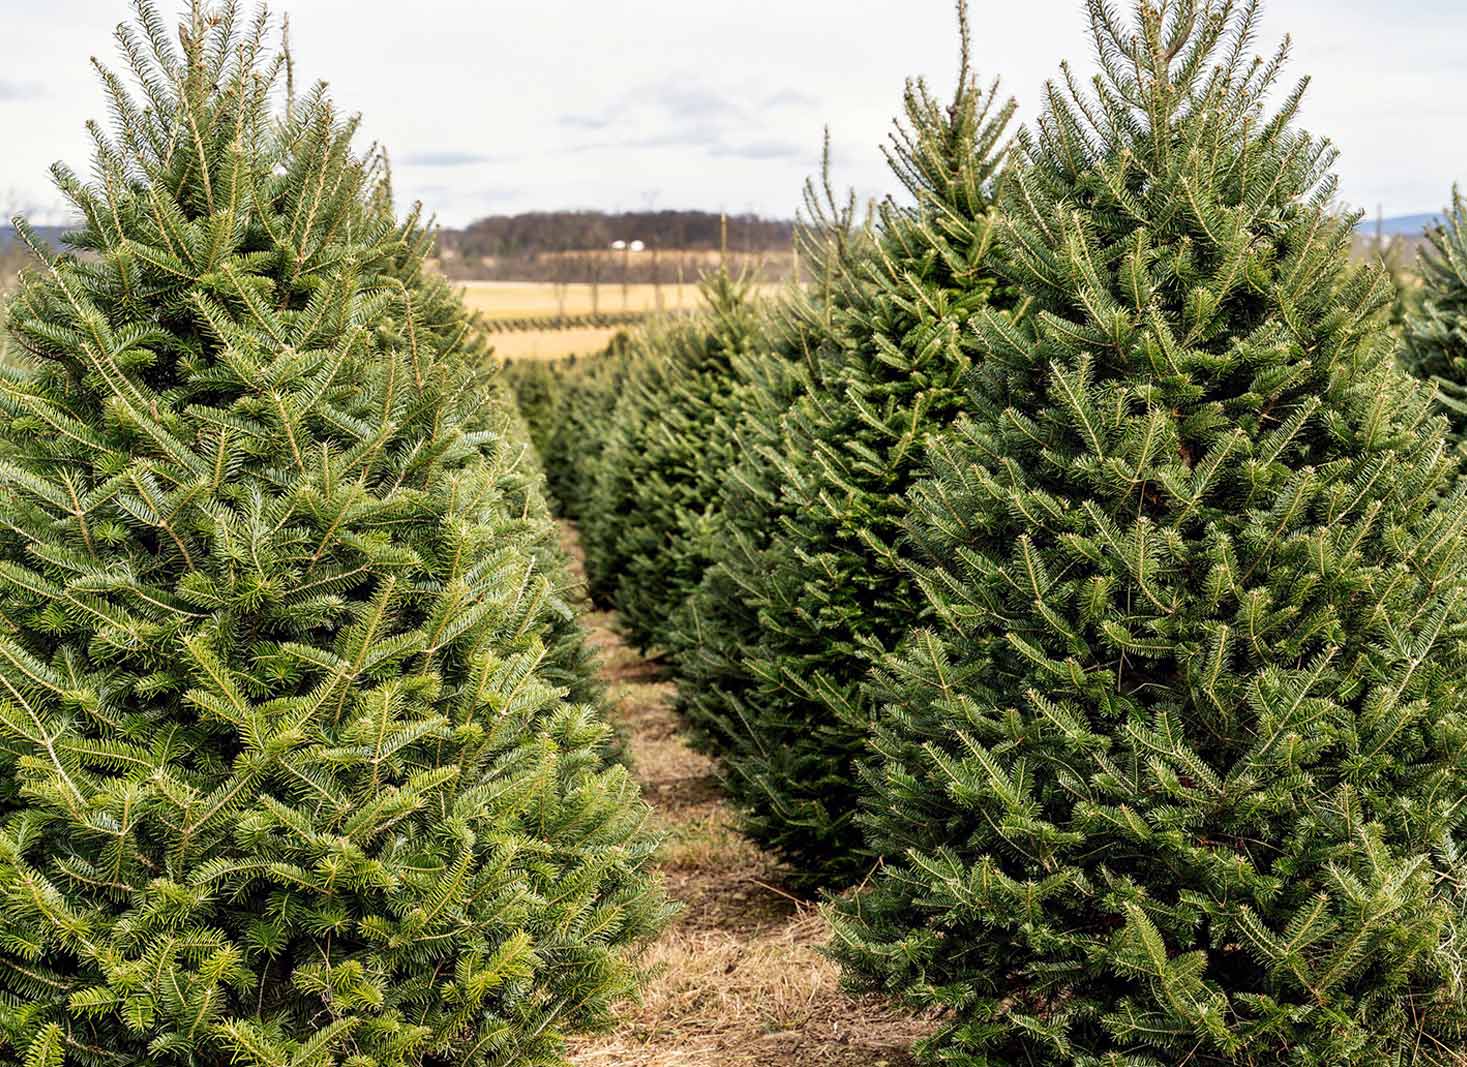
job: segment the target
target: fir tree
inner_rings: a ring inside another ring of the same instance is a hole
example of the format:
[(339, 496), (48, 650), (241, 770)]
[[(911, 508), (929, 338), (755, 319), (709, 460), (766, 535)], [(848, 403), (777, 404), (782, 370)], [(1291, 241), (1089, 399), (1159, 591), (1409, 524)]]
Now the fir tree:
[(1421, 255), (1419, 269), (1423, 290), (1406, 315), (1402, 361), (1409, 373), (1432, 383), (1451, 426), (1453, 441), (1460, 447), (1467, 438), (1467, 202), (1458, 189), (1453, 190), (1452, 203), (1440, 224), (1427, 231), (1427, 244)]
[(720, 481), (732, 458), (713, 446), (718, 422), (729, 409), (736, 386), (735, 364), (754, 342), (758, 327), (749, 282), (720, 269), (701, 283), (705, 307), (695, 318), (650, 326), (635, 342), (639, 348), (612, 417), (603, 447), (596, 451), (594, 481), (582, 525), (590, 580), (616, 608), (628, 633), (643, 649), (666, 644), (669, 613), (696, 587), (709, 561), (702, 555), (698, 525), (716, 498)]
[[(547, 649), (544, 677), (566, 691), (571, 702), (599, 704), (606, 698), (594, 658), (576, 610), (585, 595), (580, 582), (575, 578), (545, 492), (545, 475), (524, 419), (520, 415), (505, 366), (496, 361), (486, 337), (459, 294), (439, 272), (425, 268), (434, 251), (437, 236), (432, 225), (419, 225), (420, 209), (415, 209), (402, 227), (404, 242), (392, 262), (392, 276), (408, 293), (414, 325), (411, 343), (434, 354), (434, 360), (453, 361), (462, 368), (464, 388), (477, 398), (471, 417), (482, 449), (496, 460), (500, 489), (542, 571), (552, 583), (548, 627), (544, 639)], [(372, 207), (392, 217), (390, 174), (384, 166), (383, 176), (372, 193)], [(612, 752), (620, 753), (618, 740)]]
[(885, 991), (944, 1020), (925, 1051), (943, 1064), (1324, 1067), (1460, 1062), (1463, 985), (1461, 828), (1467, 811), (1463, 582), (1467, 512), (1460, 494), (1442, 502), (1457, 476), (1427, 392), (1396, 369), (1386, 318), (1392, 291), (1380, 268), (1350, 263), (1352, 219), (1332, 215), (1334, 150), (1291, 127), (1305, 87), (1271, 97), (1287, 55), (1250, 60), (1259, 6), (1231, 0), (1139, 0), (1131, 27), (1103, 0), (1088, 2), (1100, 73), (1085, 93), (1066, 69), (1032, 135), (1022, 136), (1016, 172), (1003, 199), (1006, 277), (1033, 295), (1035, 311), (1023, 329), (987, 311), (977, 321), (985, 352), (973, 376), (973, 414), (933, 448), (933, 477), (914, 492), (912, 527), (935, 620), (885, 662), (873, 688), (890, 709), (879, 720), (863, 821), (882, 862), (869, 889), (838, 906), (835, 951), (855, 988)]
[(1391, 330), (1399, 335), (1404, 335), (1407, 324), (1417, 312), (1421, 296), (1419, 279), (1414, 270), (1414, 262), (1417, 257), (1408, 252), (1412, 247), (1404, 238), (1394, 237), (1381, 249), (1376, 250), (1381, 265), (1391, 279), (1393, 287), (1393, 300), (1388, 318)]
[(954, 98), (940, 101), (920, 81), (909, 84), (890, 162), (913, 202), (883, 204), (862, 247), (834, 257), (810, 305), (795, 302), (788, 314), (811, 317), (781, 327), (803, 349), (793, 402), (759, 405), (774, 422), (727, 477), (726, 518), (712, 594), (735, 593), (740, 603), (721, 605), (705, 598), (683, 643), (703, 647), (696, 656), (715, 687), (683, 698), (691, 718), (719, 750), (733, 797), (746, 811), (749, 834), (791, 864), (794, 884), (812, 888), (854, 879), (865, 869), (860, 833), (853, 820), (859, 797), (853, 759), (863, 750), (873, 710), (859, 688), (873, 660), (917, 622), (921, 601), (903, 560), (904, 494), (920, 472), (924, 441), (963, 407), (962, 380), (973, 362), (976, 340), (968, 324), (981, 307), (1013, 308), (1015, 295), (999, 289), (991, 261), (993, 220), (991, 200), (1013, 106), (981, 88), (970, 72), (966, 13), (962, 10), (962, 71)]
[(626, 950), (653, 932), (665, 909), (648, 878), (644, 810), (623, 769), (604, 767), (605, 725), (550, 680), (554, 577), (544, 573), (512, 442), (460, 339), (461, 313), (421, 283), (421, 231), (390, 219), (380, 157), (360, 158), (322, 87), (271, 110), (287, 58), (269, 53), (267, 16), (243, 23), (233, 4), (192, 7), (175, 44), (155, 7), (139, 0), (137, 23), (118, 32), (141, 101), (118, 75), (102, 69), (116, 132), (96, 128), (92, 182), (56, 167), (57, 184), (85, 221), (71, 242), (87, 255), (47, 255), (11, 307), (9, 325), (30, 366), (0, 373), (0, 840), (0, 1061), (9, 1064), (348, 1065), (557, 1064), (566, 1032), (608, 1022), (608, 1003), (634, 983)]
[(557, 367), (561, 382), (552, 426), (542, 429), (545, 445), (544, 460), (548, 488), (561, 516), (575, 521), (582, 518), (590, 499), (595, 472), (595, 458), (604, 447), (609, 413), (614, 410), (632, 364), (632, 347), (630, 335), (623, 333), (616, 336), (605, 352), (588, 358), (571, 357)]
[(712, 754), (733, 756), (747, 735), (743, 725), (746, 701), (756, 699), (757, 683), (747, 670), (743, 651), (757, 645), (765, 631), (755, 591), (745, 586), (746, 577), (762, 572), (761, 556), (785, 517), (785, 502), (777, 470), (782, 452), (784, 415), (808, 389), (808, 357), (831, 333), (830, 315), (841, 280), (852, 275), (857, 257), (871, 252), (870, 228), (858, 225), (855, 194), (839, 203), (831, 187), (830, 142), (827, 134), (821, 184), (806, 182), (804, 211), (796, 226), (797, 258), (814, 281), (793, 285), (772, 302), (759, 341), (735, 364), (735, 394), (717, 431), (721, 453), (736, 458), (720, 482), (716, 499), (701, 528), (702, 552), (711, 561), (698, 585), (677, 609), (670, 630), (669, 664), (677, 681), (677, 705), (695, 743)]
[(570, 702), (603, 705), (607, 695), (579, 613), (586, 603), (585, 583), (574, 574), (564, 542), (561, 524), (554, 516), (545, 492), (545, 473), (531, 439), (530, 431), (516, 408), (511, 391), (505, 383), (496, 383), (490, 394), (493, 400), (483, 408), (499, 415), (502, 421), (496, 439), (505, 451), (500, 488), (530, 543), (540, 571), (551, 581), (547, 629), (544, 639), (547, 648), (546, 679), (565, 691)]
[(549, 454), (550, 440), (559, 421), (561, 396), (565, 375), (561, 364), (544, 360), (529, 359), (505, 364), (506, 376), (513, 389), (518, 407), (530, 432), (530, 439), (542, 459)]

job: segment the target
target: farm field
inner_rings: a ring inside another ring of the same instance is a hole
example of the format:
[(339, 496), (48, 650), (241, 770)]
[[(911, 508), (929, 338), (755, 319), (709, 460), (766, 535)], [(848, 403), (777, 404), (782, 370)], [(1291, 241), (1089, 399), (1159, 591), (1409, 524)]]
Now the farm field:
[[(613, 325), (592, 325), (576, 322), (563, 329), (538, 321), (563, 317), (575, 319), (596, 314), (612, 316), (644, 316), (666, 313), (697, 311), (704, 303), (696, 281), (667, 285), (631, 284), (625, 290), (619, 285), (570, 284), (562, 286), (549, 283), (502, 281), (470, 281), (461, 284), (466, 305), (489, 321), (495, 351), (503, 359), (545, 361), (600, 352), (631, 322)], [(756, 287), (756, 291), (766, 294), (778, 293), (784, 286), (768, 284)]]
[[(603, 284), (597, 287), (586, 284), (557, 285), (538, 282), (462, 282), (465, 301), (469, 308), (490, 320), (600, 314), (642, 313), (695, 310), (703, 305), (696, 279), (689, 279), (681, 285), (631, 284), (625, 290), (618, 284)], [(759, 290), (767, 293), (778, 292), (779, 285), (764, 285)]]
[(605, 349), (622, 328), (618, 327), (585, 327), (560, 330), (522, 330), (498, 332), (491, 337), (492, 347), (497, 355), (505, 360), (552, 361), (570, 356), (594, 354)]

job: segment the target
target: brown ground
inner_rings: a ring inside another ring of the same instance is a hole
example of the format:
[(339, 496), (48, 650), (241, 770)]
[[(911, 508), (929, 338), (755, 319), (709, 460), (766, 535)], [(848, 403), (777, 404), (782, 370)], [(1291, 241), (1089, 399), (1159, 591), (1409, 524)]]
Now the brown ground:
[(914, 1062), (905, 1051), (923, 1032), (923, 1026), (886, 1009), (879, 1001), (851, 999), (838, 990), (836, 966), (818, 952), (826, 933), (818, 909), (782, 890), (779, 866), (736, 831), (736, 817), (721, 797), (712, 762), (686, 745), (671, 707), (672, 685), (661, 680), (657, 668), (619, 640), (610, 612), (587, 617), (620, 726), (626, 732), (631, 762), (666, 840), (658, 863), (670, 893), (684, 908), (645, 960), (655, 973), (640, 1002), (625, 1005), (617, 1032), (574, 1042), (569, 1058), (578, 1067), (908, 1067)]

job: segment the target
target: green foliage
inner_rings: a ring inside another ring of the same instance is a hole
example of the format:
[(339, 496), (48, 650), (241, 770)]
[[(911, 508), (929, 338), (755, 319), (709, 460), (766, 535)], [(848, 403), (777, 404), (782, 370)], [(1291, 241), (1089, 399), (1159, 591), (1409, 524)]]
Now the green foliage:
[(505, 368), (506, 378), (513, 390), (516, 404), (528, 429), (531, 442), (542, 459), (548, 456), (550, 440), (557, 426), (564, 380), (561, 363), (539, 360), (522, 360), (515, 363), (508, 363)]
[(1452, 426), (1452, 440), (1460, 448), (1467, 439), (1467, 202), (1456, 188), (1442, 224), (1429, 230), (1419, 267), (1424, 290), (1406, 317), (1402, 363), (1410, 373), (1436, 386), (1438, 399)]
[(1264, 109), (1286, 55), (1251, 61), (1258, 5), (1228, 0), (1139, 0), (1132, 29), (1102, 0), (1088, 2), (1101, 73), (1087, 95), (1064, 73), (1003, 195), (1004, 277), (1033, 296), (1034, 312), (1022, 327), (987, 309), (975, 318), (985, 353), (973, 376), (973, 414), (932, 449), (933, 476), (913, 493), (912, 529), (935, 618), (883, 664), (872, 689), (890, 708), (879, 720), (863, 821), (882, 862), (869, 889), (838, 905), (835, 950), (855, 988), (885, 991), (944, 1020), (925, 1052), (943, 1064), (1113, 1067), (1325, 1067), (1460, 1063), (1464, 1003), (1460, 834), (1467, 809), (1467, 721), (1463, 706), (1467, 513), (1428, 393), (1396, 370), (1385, 318), (1392, 292), (1379, 268), (1350, 265), (1351, 220), (1331, 215), (1333, 149), (1291, 128), (1303, 86)]
[[(457, 290), (438, 273), (424, 267), (434, 250), (435, 234), (430, 230), (409, 231), (404, 253), (396, 257), (391, 274), (409, 294), (413, 329), (412, 343), (433, 346), (440, 356), (458, 362), (466, 376), (465, 385), (478, 395), (471, 428), (488, 435), (500, 457), (496, 466), (498, 486), (510, 514), (518, 516), (522, 535), (533, 550), (539, 570), (550, 580), (544, 677), (565, 691), (573, 703), (601, 704), (605, 698), (596, 663), (576, 612), (585, 594), (572, 572), (561, 538), (561, 530), (546, 499), (544, 470), (512, 389), (517, 388), (516, 380), (494, 358), (480, 319), (468, 311)], [(390, 212), (390, 189), (384, 179), (375, 198)], [(619, 740), (610, 751), (619, 753)]]
[[(679, 712), (694, 741), (707, 751), (721, 755), (732, 752), (746, 735), (739, 719), (755, 685), (744, 665), (743, 650), (754, 645), (765, 631), (758, 608), (740, 584), (741, 576), (753, 571), (781, 514), (780, 486), (773, 476), (773, 463), (753, 460), (775, 454), (781, 417), (801, 392), (803, 355), (826, 328), (819, 301), (806, 287), (793, 287), (780, 297), (762, 326), (760, 341), (734, 363), (734, 393), (712, 435), (716, 448), (731, 463), (696, 531), (699, 549), (707, 564), (698, 583), (678, 605), (667, 604), (671, 616), (666, 633), (669, 666), (676, 680)], [(836, 255), (835, 246), (849, 236), (849, 214), (833, 225), (802, 225), (797, 237), (809, 260)]]
[(973, 363), (976, 338), (968, 324), (985, 307), (1011, 308), (1016, 297), (999, 289), (992, 265), (992, 195), (1013, 106), (982, 90), (969, 72), (965, 22), (962, 74), (953, 100), (937, 100), (921, 82), (909, 85), (890, 162), (914, 201), (911, 206), (884, 203), (869, 233), (852, 234), (849, 220), (830, 229), (835, 245), (818, 262), (820, 283), (807, 298), (787, 304), (781, 329), (785, 360), (798, 376), (772, 375), (773, 397), (743, 401), (754, 414), (741, 431), (740, 462), (727, 476), (715, 536), (717, 565), (690, 609), (680, 645), (696, 647), (683, 688), (686, 713), (722, 758), (731, 791), (745, 811), (750, 834), (792, 865), (797, 883), (810, 887), (853, 881), (866, 868), (854, 815), (859, 793), (853, 758), (864, 749), (873, 709), (859, 688), (873, 661), (919, 619), (921, 600), (903, 558), (904, 494), (919, 473), (927, 436), (949, 423), (965, 404), (961, 382)]
[(701, 283), (706, 309), (696, 317), (651, 326), (635, 338), (630, 368), (599, 448), (590, 453), (595, 468), (581, 527), (590, 582), (615, 606), (630, 636), (643, 648), (666, 645), (669, 613), (695, 588), (707, 566), (700, 529), (731, 460), (715, 430), (731, 405), (736, 383), (735, 365), (756, 341), (758, 325), (749, 285), (719, 270)]
[(1382, 247), (1377, 246), (1375, 251), (1381, 266), (1389, 276), (1393, 287), (1393, 298), (1388, 318), (1392, 332), (1400, 336), (1404, 335), (1408, 321), (1417, 314), (1422, 295), (1418, 276), (1414, 273), (1415, 255), (1408, 255), (1408, 251), (1412, 246), (1402, 237), (1393, 237)]
[(497, 483), (511, 515), (516, 516), (523, 536), (534, 554), (537, 570), (551, 582), (547, 601), (545, 678), (564, 692), (571, 702), (604, 706), (606, 694), (598, 673), (597, 663), (577, 613), (586, 598), (583, 584), (574, 574), (562, 540), (561, 526), (554, 516), (545, 493), (545, 475), (528, 426), (518, 411), (512, 391), (505, 382), (494, 380), (485, 384), (480, 415), (492, 415), (491, 431), (502, 456)]
[(245, 25), (232, 4), (192, 8), (176, 44), (146, 0), (118, 37), (142, 101), (104, 69), (115, 133), (97, 129), (92, 182), (57, 167), (56, 182), (85, 221), (73, 243), (90, 255), (49, 257), (12, 304), (9, 328), (35, 367), (0, 372), (0, 688), (0, 1063), (132, 1066), (558, 1064), (565, 1033), (608, 1023), (610, 1002), (635, 984), (628, 951), (656, 930), (666, 906), (644, 871), (652, 848), (634, 784), (603, 756), (609, 732), (592, 707), (566, 699), (577, 652), (568, 646), (537, 473), (500, 385), (485, 381), (461, 306), (420, 270), (426, 239), (413, 220), (397, 226), (378, 158), (353, 153), (352, 133), (319, 87), (275, 115), (270, 103), (287, 60), (269, 53), (265, 15)]
[[(542, 442), (541, 451), (549, 491), (561, 515), (572, 520), (581, 518), (590, 495), (595, 466), (594, 459), (604, 445), (610, 413), (615, 407), (632, 362), (630, 336), (620, 333), (604, 353), (584, 358), (574, 356), (553, 365), (555, 402), (552, 409), (530, 402), (524, 409), (535, 437)], [(511, 374), (518, 378), (525, 364), (515, 364)], [(525, 387), (517, 383), (523, 401)]]

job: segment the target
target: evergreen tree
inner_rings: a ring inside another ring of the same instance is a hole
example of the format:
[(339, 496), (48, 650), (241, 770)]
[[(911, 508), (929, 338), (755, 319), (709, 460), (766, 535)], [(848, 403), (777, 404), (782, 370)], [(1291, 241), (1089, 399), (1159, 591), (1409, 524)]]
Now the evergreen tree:
[(1088, 94), (1064, 71), (1003, 196), (1006, 277), (1032, 294), (1035, 311), (1022, 329), (988, 311), (976, 319), (985, 352), (974, 373), (972, 414), (933, 447), (933, 476), (914, 491), (912, 529), (935, 619), (877, 674), (874, 697), (887, 702), (866, 776), (865, 827), (882, 861), (869, 889), (838, 905), (835, 950), (855, 988), (885, 991), (943, 1018), (925, 1052), (944, 1064), (1113, 1067), (1327, 1067), (1460, 1062), (1464, 959), (1460, 833), (1467, 814), (1467, 718), (1462, 711), (1467, 510), (1459, 493), (1442, 502), (1457, 476), (1427, 392), (1396, 369), (1386, 318), (1392, 291), (1380, 268), (1350, 263), (1352, 220), (1331, 215), (1333, 149), (1292, 128), (1304, 84), (1266, 108), (1287, 56), (1250, 60), (1259, 6), (1231, 0), (1139, 0), (1131, 27), (1103, 0), (1088, 3), (1100, 72)]
[[(464, 390), (477, 398), (471, 417), (481, 449), (496, 459), (500, 490), (511, 514), (516, 515), (543, 574), (552, 582), (548, 626), (544, 639), (547, 649), (544, 677), (565, 691), (573, 703), (603, 704), (606, 696), (587, 637), (576, 611), (585, 594), (573, 573), (545, 492), (545, 475), (524, 419), (520, 415), (505, 367), (495, 359), (485, 334), (457, 291), (441, 274), (425, 266), (434, 253), (436, 235), (432, 226), (419, 226), (420, 209), (415, 209), (402, 227), (404, 242), (391, 262), (391, 276), (405, 288), (413, 320), (412, 343), (438, 360), (455, 362), (462, 369)], [(383, 178), (374, 189), (372, 206), (392, 218), (390, 175), (384, 166)], [(619, 739), (611, 750), (619, 757)]]
[(1376, 252), (1381, 265), (1391, 279), (1393, 290), (1393, 300), (1388, 318), (1391, 330), (1399, 335), (1404, 335), (1407, 323), (1416, 314), (1421, 295), (1419, 280), (1413, 269), (1416, 257), (1407, 251), (1412, 247), (1404, 238), (1394, 237)]
[(92, 182), (56, 167), (57, 183), (84, 221), (72, 242), (87, 255), (47, 256), (12, 305), (9, 326), (29, 365), (0, 373), (0, 840), (0, 1064), (346, 1065), (557, 1064), (566, 1032), (607, 1024), (609, 1003), (634, 984), (627, 950), (651, 934), (666, 910), (648, 875), (644, 810), (624, 769), (604, 767), (605, 725), (550, 681), (555, 579), (543, 571), (512, 444), (456, 334), (460, 312), (419, 284), (421, 232), (392, 222), (378, 158), (360, 159), (322, 87), (271, 110), (287, 58), (269, 53), (266, 15), (244, 24), (232, 3), (192, 7), (175, 45), (155, 7), (139, 0), (137, 23), (118, 32), (141, 102), (117, 74), (102, 70), (116, 133), (96, 128)]
[(559, 420), (561, 395), (565, 375), (561, 363), (535, 359), (529, 359), (505, 364), (506, 377), (513, 389), (518, 407), (530, 432), (530, 439), (542, 459), (549, 454), (550, 439)]
[(717, 496), (719, 484), (732, 459), (715, 447), (717, 422), (730, 408), (736, 385), (735, 363), (753, 345), (759, 325), (748, 282), (721, 270), (709, 275), (701, 285), (705, 306), (697, 316), (648, 327), (634, 343), (639, 347), (611, 420), (603, 447), (597, 451), (590, 497), (582, 525), (589, 578), (616, 608), (629, 635), (644, 649), (666, 644), (669, 613), (695, 588), (708, 564), (697, 527)]
[[(551, 582), (546, 636), (547, 659), (545, 677), (559, 688), (563, 688), (570, 702), (605, 706), (606, 690), (600, 679), (597, 660), (579, 615), (586, 602), (585, 583), (574, 575), (564, 543), (561, 525), (553, 514), (545, 492), (545, 474), (527, 427), (515, 406), (513, 395), (505, 383), (495, 382), (483, 410), (496, 413), (502, 421), (495, 437), (504, 450), (500, 488), (513, 514), (518, 516), (541, 571)], [(614, 750), (619, 752), (620, 740), (615, 741)]]
[(552, 425), (541, 430), (545, 441), (544, 462), (548, 487), (561, 515), (574, 521), (582, 518), (590, 498), (595, 470), (595, 458), (604, 446), (609, 413), (614, 410), (632, 364), (630, 335), (623, 333), (616, 336), (605, 352), (588, 358), (571, 357), (557, 367), (561, 382)]
[(729, 500), (717, 577), (707, 585), (715, 597), (734, 592), (741, 604), (722, 606), (705, 599), (685, 644), (703, 645), (699, 660), (716, 688), (684, 697), (689, 716), (720, 752), (731, 792), (746, 812), (748, 833), (791, 865), (793, 883), (810, 888), (856, 879), (866, 866), (854, 817), (859, 797), (853, 758), (864, 749), (873, 709), (859, 688), (874, 659), (916, 623), (921, 601), (903, 561), (904, 494), (920, 471), (925, 439), (962, 410), (962, 383), (976, 352), (969, 321), (982, 307), (1014, 308), (1015, 296), (999, 288), (992, 264), (992, 194), (1014, 105), (982, 90), (970, 72), (966, 10), (962, 10), (962, 73), (954, 99), (940, 101), (920, 81), (909, 84), (890, 162), (913, 202), (882, 204), (863, 249), (836, 256), (811, 304), (794, 303), (783, 332), (804, 349), (793, 402), (757, 405), (774, 422), (726, 478)]
[(1410, 373), (1435, 385), (1441, 405), (1451, 425), (1453, 442), (1460, 448), (1467, 439), (1467, 200), (1454, 188), (1452, 202), (1441, 223), (1427, 231), (1427, 245), (1421, 254), (1419, 269), (1424, 291), (1406, 316), (1402, 362)]
[(872, 251), (870, 228), (858, 226), (855, 194), (838, 203), (830, 183), (830, 143), (827, 135), (821, 185), (806, 183), (804, 212), (796, 225), (796, 253), (813, 281), (791, 286), (771, 304), (760, 339), (735, 365), (735, 394), (716, 430), (721, 453), (737, 458), (719, 484), (718, 495), (700, 530), (705, 558), (711, 561), (699, 583), (678, 608), (670, 628), (670, 665), (676, 680), (678, 709), (696, 744), (715, 755), (733, 753), (747, 735), (742, 725), (746, 702), (756, 698), (757, 684), (746, 668), (743, 650), (756, 646), (764, 632), (758, 601), (743, 581), (762, 571), (761, 557), (784, 518), (783, 485), (777, 475), (784, 415), (808, 389), (808, 357), (831, 333), (830, 315), (840, 280), (855, 270), (855, 258)]

